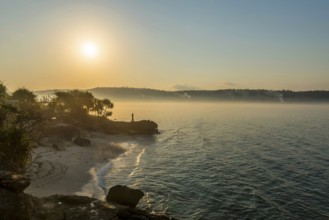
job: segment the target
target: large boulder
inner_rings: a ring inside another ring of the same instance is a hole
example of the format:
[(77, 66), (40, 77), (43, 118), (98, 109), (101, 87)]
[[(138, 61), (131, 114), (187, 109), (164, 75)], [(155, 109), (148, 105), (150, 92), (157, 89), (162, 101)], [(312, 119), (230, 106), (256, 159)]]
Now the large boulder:
[(133, 189), (126, 186), (118, 185), (116, 185), (110, 189), (107, 195), (106, 200), (109, 203), (113, 203), (126, 206), (133, 208), (137, 205), (139, 201), (144, 195), (144, 194), (141, 190), (137, 189)]

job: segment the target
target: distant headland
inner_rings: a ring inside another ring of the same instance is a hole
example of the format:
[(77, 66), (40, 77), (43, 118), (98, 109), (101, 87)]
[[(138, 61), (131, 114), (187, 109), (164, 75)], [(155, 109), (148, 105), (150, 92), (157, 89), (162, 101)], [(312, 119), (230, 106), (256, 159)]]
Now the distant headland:
[[(114, 87), (98, 87), (86, 90), (92, 93), (95, 97), (102, 98), (109, 98), (114, 101), (206, 101), (217, 102), (221, 101), (228, 102), (234, 101), (253, 102), (275, 102), (279, 103), (285, 102), (289, 103), (306, 102), (313, 102), (329, 103), (329, 91), (324, 90), (306, 91), (278, 90), (254, 89), (234, 89), (212, 90), (194, 90), (172, 91), (168, 91), (152, 89), (142, 88)], [(45, 90), (41, 91), (35, 91), (35, 93), (41, 96), (50, 94), (57, 90)]]

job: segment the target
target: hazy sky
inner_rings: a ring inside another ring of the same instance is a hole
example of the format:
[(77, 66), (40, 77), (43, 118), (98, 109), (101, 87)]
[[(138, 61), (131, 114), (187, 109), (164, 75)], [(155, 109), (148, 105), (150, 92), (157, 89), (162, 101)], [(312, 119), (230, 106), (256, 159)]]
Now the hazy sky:
[[(308, 90), (322, 89), (329, 90), (329, 0), (323, 0), (198, 0), (72, 0), (0, 0), (0, 78), (10, 90), (23, 86), (35, 90), (53, 88), (89, 88), (99, 86), (115, 86), (144, 87), (170, 90), (198, 88), (206, 89), (249, 88)], [(86, 49), (88, 41), (92, 48)]]

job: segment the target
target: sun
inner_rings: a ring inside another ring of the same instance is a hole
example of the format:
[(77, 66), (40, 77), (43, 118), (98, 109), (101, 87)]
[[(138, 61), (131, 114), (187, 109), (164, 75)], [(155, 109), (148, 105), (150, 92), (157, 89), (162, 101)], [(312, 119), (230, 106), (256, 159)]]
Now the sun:
[(86, 42), (81, 45), (81, 51), (84, 56), (88, 58), (94, 58), (98, 55), (99, 51), (99, 50), (98, 46), (95, 43), (91, 42)]

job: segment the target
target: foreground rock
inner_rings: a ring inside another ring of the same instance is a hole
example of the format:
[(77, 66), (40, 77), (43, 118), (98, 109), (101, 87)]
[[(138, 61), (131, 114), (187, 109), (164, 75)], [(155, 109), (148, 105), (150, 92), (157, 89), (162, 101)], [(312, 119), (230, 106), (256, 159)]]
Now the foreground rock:
[(107, 195), (106, 200), (107, 202), (122, 205), (127, 206), (132, 208), (136, 207), (136, 206), (141, 198), (145, 195), (144, 194), (141, 190), (137, 189), (133, 189), (126, 186), (116, 185), (110, 189)]
[[(120, 204), (125, 204), (131, 207), (122, 207), (117, 208), (105, 202), (90, 197), (70, 195), (55, 195), (42, 198), (38, 198), (22, 192), (29, 182), (29, 179), (21, 175), (12, 173), (8, 171), (0, 170), (0, 220), (83, 220), (127, 220), (170, 220), (171, 218), (164, 216), (151, 214), (145, 211), (134, 208), (140, 199), (145, 194), (141, 191), (128, 188), (124, 186), (120, 186), (112, 188), (114, 198), (120, 197)], [(122, 192), (121, 196), (117, 195)]]
[(4, 188), (0, 188), (0, 220), (30, 220), (31, 218), (31, 213), (33, 209), (31, 200), (30, 196), (24, 193), (13, 192)]
[(14, 193), (0, 188), (0, 220), (57, 220), (126, 220), (171, 220), (167, 216), (151, 214), (145, 211), (134, 208), (116, 208), (102, 201), (89, 197), (70, 195), (72, 196), (57, 195), (41, 198), (37, 198), (24, 193)]
[(68, 220), (97, 219), (101, 220), (110, 219), (116, 219), (116, 211), (108, 206), (103, 202), (92, 198), (81, 196), (71, 196), (56, 195), (52, 196), (41, 198), (32, 197), (33, 211), (32, 213), (33, 219), (38, 220), (44, 219), (51, 220), (61, 220), (63, 219)]
[(166, 216), (151, 214), (145, 211), (134, 208), (116, 208), (102, 201), (89, 197), (70, 195), (57, 195), (41, 198), (37, 198), (24, 193), (16, 193), (0, 188), (0, 220), (77, 220), (126, 220), (168, 220), (173, 219)]
[(105, 202), (94, 199), (89, 197), (79, 196), (71, 196), (55, 195), (50, 197), (40, 198), (32, 198), (33, 210), (32, 215), (33, 219), (37, 220), (41, 219), (54, 220), (80, 220), (85, 219), (106, 220), (113, 219), (119, 220), (123, 219), (138, 220), (170, 220), (170, 218), (163, 216), (154, 215), (142, 210), (129, 208), (122, 208), (118, 209), (111, 206)]

